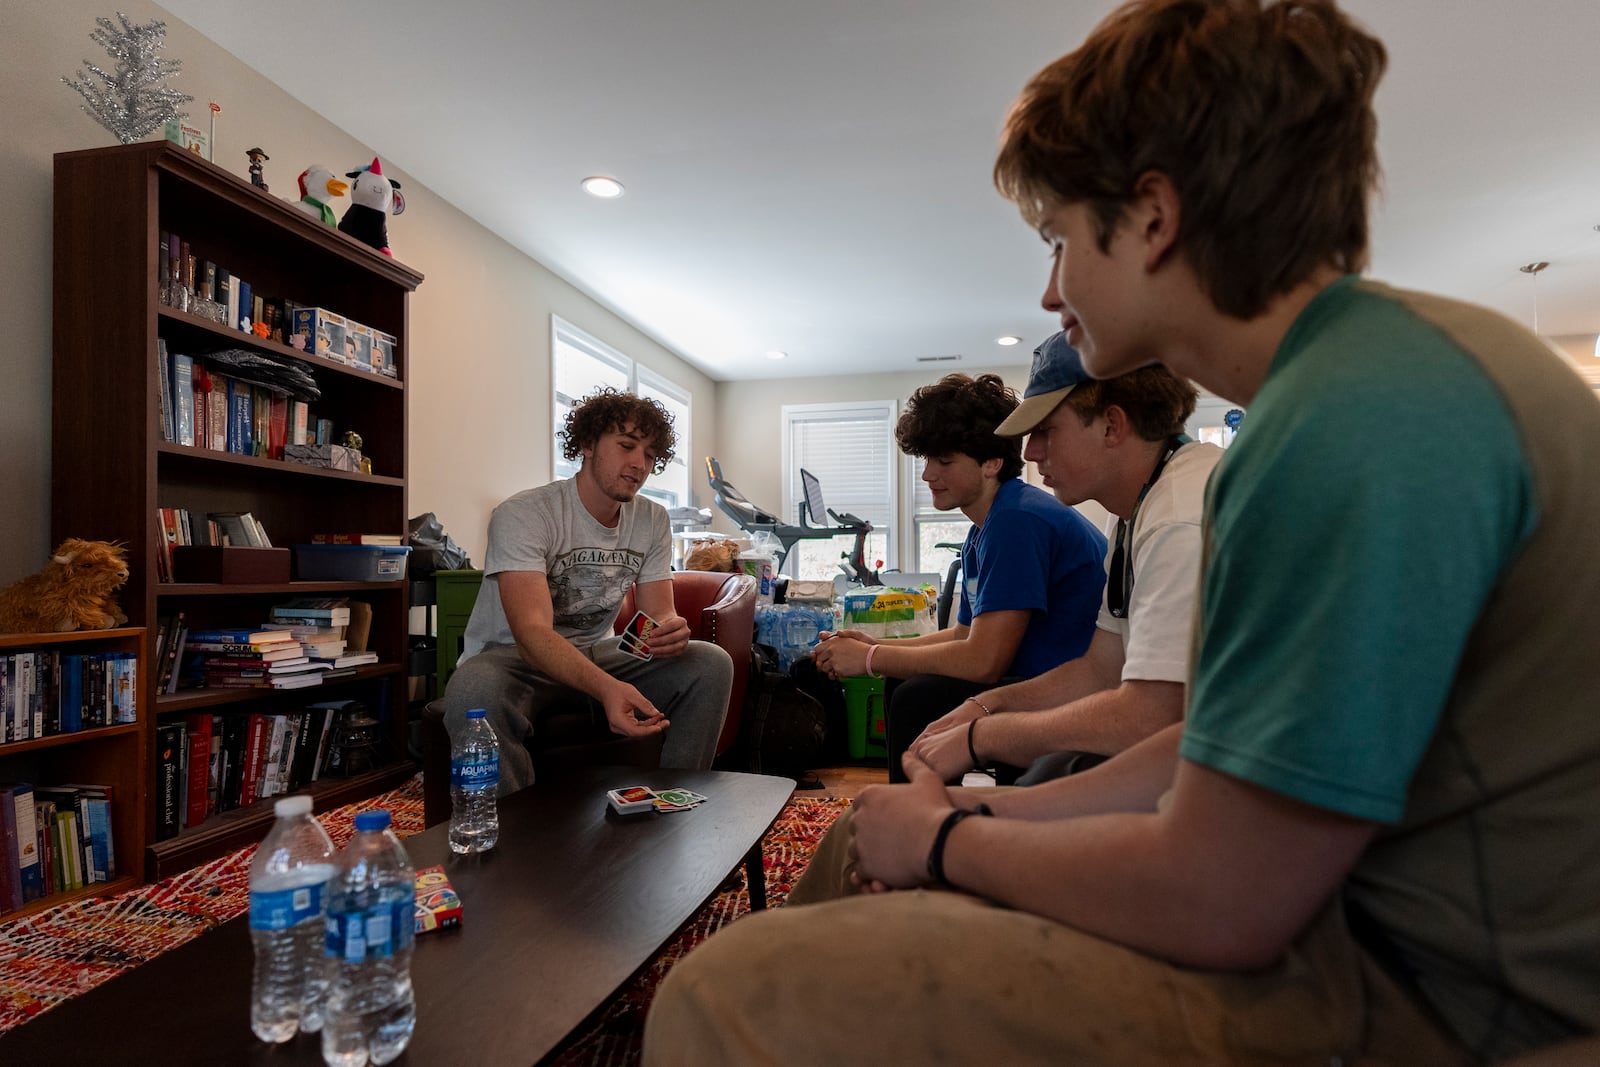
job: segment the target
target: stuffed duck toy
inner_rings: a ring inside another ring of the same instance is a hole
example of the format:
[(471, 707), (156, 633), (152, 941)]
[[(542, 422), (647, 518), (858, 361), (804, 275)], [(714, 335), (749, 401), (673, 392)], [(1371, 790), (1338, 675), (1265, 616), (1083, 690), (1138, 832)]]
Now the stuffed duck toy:
[(315, 163), (297, 176), (301, 199), (293, 205), (311, 216), (330, 226), (336, 225), (336, 217), (328, 202), (344, 195), (349, 187), (346, 182), (337, 179), (327, 167)]
[(399, 215), (404, 209), (404, 200), (399, 191), (401, 183), (383, 176), (379, 159), (375, 157), (369, 167), (346, 173), (353, 181), (351, 188), (351, 204), (337, 227), (343, 232), (371, 246), (386, 255), (393, 255), (388, 244), (386, 221), (389, 214)]

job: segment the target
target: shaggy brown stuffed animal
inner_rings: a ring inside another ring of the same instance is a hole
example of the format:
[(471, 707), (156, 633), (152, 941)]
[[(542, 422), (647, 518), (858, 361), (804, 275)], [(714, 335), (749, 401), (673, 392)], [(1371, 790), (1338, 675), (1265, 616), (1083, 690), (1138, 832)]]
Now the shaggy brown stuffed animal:
[(112, 594), (125, 583), (129, 575), (123, 546), (109, 542), (69, 538), (62, 543), (43, 571), (25, 578), (0, 592), (0, 633), (46, 633), (108, 628), (128, 621)]

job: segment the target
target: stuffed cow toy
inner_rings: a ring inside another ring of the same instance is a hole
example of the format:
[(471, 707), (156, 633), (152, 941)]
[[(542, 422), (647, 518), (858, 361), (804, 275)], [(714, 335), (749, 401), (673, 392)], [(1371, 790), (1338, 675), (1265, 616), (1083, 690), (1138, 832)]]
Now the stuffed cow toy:
[(129, 575), (123, 546), (109, 542), (71, 538), (62, 542), (43, 571), (29, 576), (0, 592), (0, 633), (47, 633), (109, 628), (128, 621), (112, 594), (125, 583)]

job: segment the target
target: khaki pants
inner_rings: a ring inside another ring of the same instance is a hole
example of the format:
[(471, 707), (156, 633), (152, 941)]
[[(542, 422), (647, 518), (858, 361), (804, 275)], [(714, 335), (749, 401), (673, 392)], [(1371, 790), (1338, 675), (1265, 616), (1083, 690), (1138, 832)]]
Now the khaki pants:
[(1196, 1064), (1452, 1067), (1473, 1062), (1352, 940), (1338, 905), (1330, 905), (1276, 966), (1253, 972), (1206, 972), (1177, 967), (1051, 921), (952, 892), (907, 891), (794, 906), (797, 897), (822, 898), (826, 879), (843, 871), (844, 832), (831, 832), (809, 870), (785, 908), (744, 918), (718, 933), (673, 968), (659, 989), (647, 1018), (643, 1061), (646, 1067), (780, 1064), (1039, 1064), (1150, 1067)]

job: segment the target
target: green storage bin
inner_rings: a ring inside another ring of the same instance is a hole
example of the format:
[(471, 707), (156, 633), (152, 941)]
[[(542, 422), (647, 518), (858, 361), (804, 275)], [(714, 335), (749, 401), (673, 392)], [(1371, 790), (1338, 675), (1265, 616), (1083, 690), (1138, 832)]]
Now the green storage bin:
[(847, 745), (850, 758), (886, 757), (886, 728), (885, 681), (883, 677), (858, 676), (840, 679), (844, 694), (847, 717)]
[(464, 636), (483, 578), (483, 570), (439, 570), (434, 574), (436, 609), (436, 662), (437, 696), (442, 698), (448, 680), (463, 649)]

